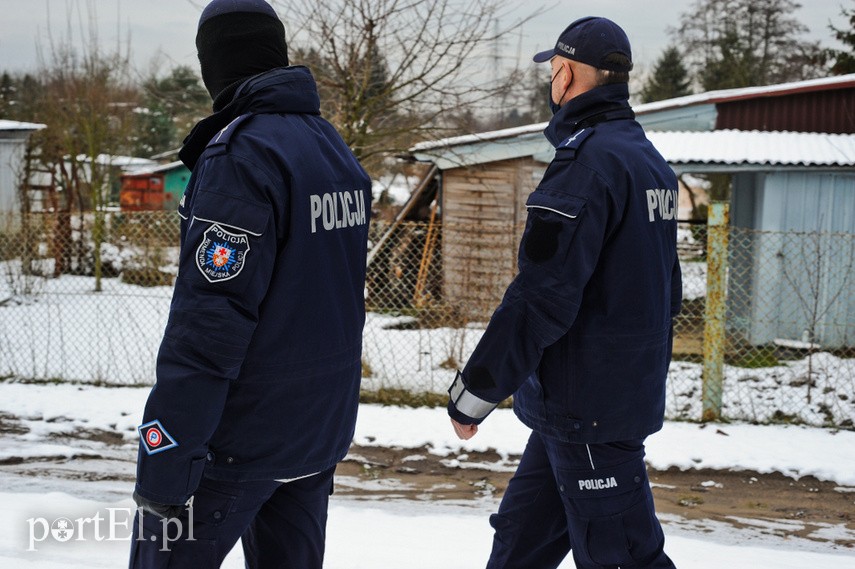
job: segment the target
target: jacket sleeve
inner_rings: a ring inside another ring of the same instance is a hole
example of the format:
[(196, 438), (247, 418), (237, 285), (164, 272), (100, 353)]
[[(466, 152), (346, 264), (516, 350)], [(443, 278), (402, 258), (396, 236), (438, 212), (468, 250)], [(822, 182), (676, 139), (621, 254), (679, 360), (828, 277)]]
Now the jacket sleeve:
[(567, 332), (575, 320), (585, 288), (597, 264), (609, 226), (620, 208), (614, 206), (610, 192), (594, 171), (576, 163), (560, 166), (559, 175), (543, 182), (527, 199), (528, 220), (521, 242), (518, 260), (519, 273), (510, 285), (464, 369), (450, 386), (449, 416), (464, 424), (480, 423), (502, 400), (513, 394), (538, 366), (544, 350)]
[(277, 245), (271, 204), (265, 196), (273, 195), (270, 182), (263, 172), (242, 159), (221, 153), (199, 164), (193, 191), (183, 212), (186, 216), (177, 277), (168, 321), (157, 359), (157, 381), (148, 398), (141, 427), (136, 492), (144, 498), (164, 504), (183, 504), (196, 490), (209, 455), (207, 445), (221, 419), (231, 381), (237, 378), (258, 321), (259, 307), (266, 294), (273, 270)]

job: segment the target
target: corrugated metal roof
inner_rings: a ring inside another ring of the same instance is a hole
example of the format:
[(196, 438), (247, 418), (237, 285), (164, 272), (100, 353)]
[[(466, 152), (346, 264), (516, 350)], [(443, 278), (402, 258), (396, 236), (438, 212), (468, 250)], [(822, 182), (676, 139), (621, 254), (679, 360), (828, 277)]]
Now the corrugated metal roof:
[(46, 128), (46, 125), (42, 124), (15, 121), (0, 119), (0, 130), (9, 131), (25, 131), (38, 130)]
[[(811, 132), (849, 134), (855, 132), (855, 84), (850, 88), (840, 88), (789, 93), (784, 96), (770, 96), (755, 98), (744, 98), (716, 103), (715, 128), (706, 130), (722, 130), (727, 129), (750, 130)], [(694, 106), (681, 109), (674, 109), (669, 112), (684, 112), (688, 109), (696, 109), (700, 107)], [(660, 130), (699, 130), (674, 127)], [(645, 115), (652, 116), (660, 115), (669, 111)]]
[[(662, 131), (647, 132), (648, 137), (670, 165), (705, 165), (751, 167), (763, 166), (786, 167), (855, 167), (855, 135), (815, 133), (722, 130), (705, 132), (691, 131), (684, 132)], [(413, 153), (417, 159), (435, 162), (442, 170), (532, 156), (539, 161), (550, 162), (555, 151), (542, 134), (518, 133), (511, 137), (470, 136), (433, 143), (420, 145)]]
[(542, 133), (548, 124), (547, 122), (543, 122), (523, 126), (479, 133), (458, 136), (441, 139), (433, 141), (427, 141), (419, 143), (410, 148), (408, 152), (417, 153), (438, 148), (465, 145), (497, 140), (505, 138), (512, 138), (534, 133)]
[(707, 132), (647, 132), (649, 139), (669, 163), (677, 164), (771, 165), (776, 166), (855, 166), (855, 135), (812, 133), (722, 130)]

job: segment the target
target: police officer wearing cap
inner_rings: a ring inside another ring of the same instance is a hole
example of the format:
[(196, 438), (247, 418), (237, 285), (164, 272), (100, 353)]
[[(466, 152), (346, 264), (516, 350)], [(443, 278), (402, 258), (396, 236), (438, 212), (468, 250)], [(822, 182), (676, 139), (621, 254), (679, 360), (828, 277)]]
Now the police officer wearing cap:
[(149, 396), (139, 430), (141, 440), (134, 497), (141, 513), (135, 517), (130, 566), (134, 568), (216, 568), (241, 538), (248, 568), (320, 569), (323, 561), (328, 502), (336, 464), (346, 455), (354, 431), (360, 383), (366, 249), (371, 186), (369, 178), (335, 129), (320, 116), (318, 91), (308, 68), (289, 65), (283, 23), (265, 0), (213, 0), (202, 11), (196, 39), (203, 80), (213, 100), (213, 114), (194, 127), (179, 155), (193, 173), (177, 212), (182, 217), (179, 271), (164, 337), (157, 358), (157, 381)]
[(663, 550), (664, 536), (657, 517), (643, 459), (645, 438), (663, 427), (665, 383), (672, 347), (672, 318), (680, 311), (681, 281), (676, 249), (676, 211), (677, 181), (671, 169), (645, 136), (628, 103), (628, 76), (632, 66), (629, 40), (623, 30), (609, 19), (589, 17), (572, 22), (561, 34), (554, 48), (536, 55), (534, 60), (551, 64), (550, 103), (555, 114), (544, 132), (557, 151), (542, 180), (527, 200), (528, 218), (518, 257), (519, 270), (466, 366), (450, 387), (449, 413), (458, 436), (468, 440), (498, 403), (513, 394), (515, 414), (533, 430), (518, 467), (490, 524), (496, 529), (488, 568), (544, 569), (557, 567), (570, 550), (578, 569), (665, 569), (675, 567)]

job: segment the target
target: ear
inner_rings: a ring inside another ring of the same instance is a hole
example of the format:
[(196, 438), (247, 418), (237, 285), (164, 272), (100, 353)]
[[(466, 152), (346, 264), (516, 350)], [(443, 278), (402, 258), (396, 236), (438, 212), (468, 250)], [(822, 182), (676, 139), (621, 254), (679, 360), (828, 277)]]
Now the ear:
[(572, 82), (574, 77), (573, 73), (573, 69), (569, 61), (565, 59), (561, 61), (561, 66), (563, 67), (564, 73), (561, 73), (559, 77), (559, 87), (560, 91), (566, 95), (566, 93), (570, 86)]
[(573, 67), (566, 59), (560, 63), (564, 68), (564, 77), (562, 77), (561, 86), (562, 89), (567, 89), (573, 81)]

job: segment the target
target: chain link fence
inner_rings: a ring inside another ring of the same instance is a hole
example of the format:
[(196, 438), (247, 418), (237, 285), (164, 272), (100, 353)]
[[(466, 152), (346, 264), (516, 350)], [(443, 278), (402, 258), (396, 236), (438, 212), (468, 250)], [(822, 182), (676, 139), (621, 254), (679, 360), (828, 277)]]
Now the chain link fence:
[[(78, 214), (56, 213), (0, 218), (0, 377), (6, 376), (45, 380), (77, 381), (124, 385), (153, 383), (156, 354), (166, 322), (177, 265), (180, 220), (175, 212), (106, 212), (98, 219), (92, 211)], [(98, 259), (93, 234), (101, 234)]]
[[(91, 382), (121, 385), (154, 383), (156, 354), (167, 318), (178, 254), (179, 219), (174, 212), (114, 212), (97, 219), (93, 214), (42, 214), (2, 219), (0, 249), (0, 377)], [(849, 234), (773, 233), (729, 228), (724, 282), (726, 314), (719, 417), (760, 422), (788, 422), (853, 428), (855, 401), (855, 236)], [(520, 226), (488, 224), (457, 226), (438, 223), (372, 224), (370, 242), (384, 244), (370, 260), (366, 285), (367, 316), (363, 359), (364, 391), (401, 390), (414, 394), (442, 394), (477, 344), (515, 269)], [(674, 356), (668, 380), (666, 414), (670, 419), (700, 420), (704, 404), (704, 363), (717, 355), (708, 353), (711, 316), (707, 312), (708, 270), (706, 225), (680, 225), (678, 241), (683, 277), (683, 310), (675, 322)], [(101, 246), (96, 248), (92, 229), (100, 225)]]

